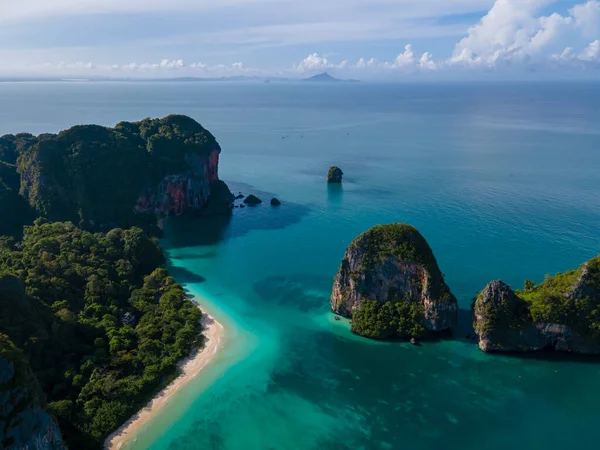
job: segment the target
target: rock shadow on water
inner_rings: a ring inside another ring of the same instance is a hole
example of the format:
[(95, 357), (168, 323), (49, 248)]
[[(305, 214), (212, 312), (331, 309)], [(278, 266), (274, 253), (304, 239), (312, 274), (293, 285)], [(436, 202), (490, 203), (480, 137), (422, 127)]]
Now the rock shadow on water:
[[(212, 216), (183, 216), (169, 217), (165, 224), (164, 236), (166, 247), (172, 249), (191, 247), (213, 246), (228, 239), (241, 237), (254, 230), (273, 230), (286, 228), (300, 222), (311, 210), (308, 206), (288, 201), (282, 198), (282, 206), (275, 208), (264, 201), (259, 205), (241, 209), (235, 208), (231, 214)], [(241, 183), (230, 183), (231, 189), (234, 194), (241, 192), (246, 195), (251, 193), (264, 200), (275, 197), (274, 194), (254, 189), (249, 185)]]
[(169, 217), (165, 222), (164, 236), (167, 243), (166, 248), (172, 248), (197, 247), (215, 245), (225, 239), (232, 220), (232, 215), (219, 215), (217, 216), (183, 216)]
[(272, 276), (256, 282), (253, 284), (253, 288), (260, 300), (271, 305), (276, 305), (299, 311), (305, 313), (318, 310), (325, 310), (329, 308), (329, 298), (331, 287), (331, 278), (311, 275), (294, 275), (292, 276)]
[(453, 334), (453, 339), (459, 341), (463, 342), (467, 342), (475, 344), (477, 343), (477, 337), (473, 325), (473, 312), (469, 309), (461, 309), (459, 308), (457, 313), (458, 317), (456, 326), (454, 327)]

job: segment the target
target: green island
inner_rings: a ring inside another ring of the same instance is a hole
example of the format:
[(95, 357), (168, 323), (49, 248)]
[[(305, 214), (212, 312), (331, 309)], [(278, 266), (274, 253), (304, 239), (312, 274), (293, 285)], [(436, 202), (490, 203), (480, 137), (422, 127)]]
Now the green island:
[(402, 339), (421, 338), (431, 334), (452, 329), (457, 319), (457, 302), (445, 282), (433, 253), (426, 240), (413, 226), (396, 223), (376, 226), (357, 237), (348, 248), (335, 278), (331, 300), (332, 309), (335, 313), (352, 319), (351, 327), (354, 332), (363, 336), (376, 339), (398, 338)]
[(159, 391), (178, 375), (177, 363), (203, 344), (201, 312), (187, 297), (183, 289), (164, 269), (165, 259), (157, 241), (161, 219), (167, 215), (194, 213), (230, 213), (233, 195), (218, 177), (218, 157), (221, 149), (213, 136), (192, 118), (174, 115), (159, 119), (146, 119), (135, 123), (122, 122), (111, 128), (94, 125), (77, 126), (59, 133), (36, 136), (24, 133), (0, 137), (0, 203), (12, 213), (0, 221), (0, 364), (0, 385), (6, 394), (0, 404), (0, 448), (24, 448), (34, 439), (50, 448), (102, 448), (104, 439), (146, 404)]
[(525, 281), (523, 289), (514, 291), (507, 285), (499, 281), (492, 282), (478, 295), (473, 304), (475, 330), (479, 337), (479, 347), (485, 351), (562, 351), (589, 354), (600, 354), (600, 255), (583, 264), (579, 268), (552, 276), (547, 276), (545, 280), (537, 285), (530, 280)]

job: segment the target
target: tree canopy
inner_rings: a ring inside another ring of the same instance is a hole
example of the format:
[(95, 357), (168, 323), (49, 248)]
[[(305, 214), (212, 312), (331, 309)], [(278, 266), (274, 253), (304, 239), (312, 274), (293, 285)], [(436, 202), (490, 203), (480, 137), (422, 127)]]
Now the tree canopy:
[(176, 374), (176, 363), (201, 344), (201, 311), (188, 300), (181, 286), (161, 267), (164, 258), (156, 240), (148, 237), (140, 228), (114, 229), (106, 233), (92, 233), (81, 229), (68, 222), (45, 223), (39, 218), (34, 225), (25, 228), (22, 242), (6, 239), (0, 241), (0, 329), (26, 356), (49, 403), (49, 409), (58, 419), (64, 438), (71, 448), (100, 448), (103, 439), (146, 403), (150, 397)]

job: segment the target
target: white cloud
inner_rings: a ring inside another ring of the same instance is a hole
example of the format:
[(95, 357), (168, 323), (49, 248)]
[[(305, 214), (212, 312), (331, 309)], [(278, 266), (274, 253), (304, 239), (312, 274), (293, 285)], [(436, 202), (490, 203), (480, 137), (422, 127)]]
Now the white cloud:
[[(38, 65), (19, 61), (20, 67), (59, 73), (132, 74), (166, 76), (185, 75), (286, 74), (291, 76), (327, 71), (362, 74), (366, 77), (424, 73), (443, 74), (450, 71), (473, 70), (534, 70), (600, 67), (600, 0), (583, 0), (564, 13), (546, 13), (558, 0), (378, 0), (375, 8), (372, 0), (346, 0), (342, 9), (338, 0), (223, 0), (216, 2), (205, 0), (66, 0), (22, 0), (7, 9), (8, 0), (0, 0), (0, 21), (26, 21), (54, 8), (52, 14), (67, 15), (143, 11), (174, 11), (209, 14), (218, 9), (222, 12), (252, 11), (252, 17), (244, 17), (232, 27), (202, 29), (198, 33), (156, 37), (151, 36), (140, 48), (137, 42), (128, 49), (152, 61), (154, 53), (167, 54), (172, 58), (145, 63), (127, 62), (129, 58), (122, 54), (110, 63), (112, 46), (102, 62), (77, 62), (81, 58), (89, 59), (88, 47), (76, 48), (80, 55), (73, 57), (68, 52), (76, 47), (63, 47), (53, 61), (76, 61)], [(220, 63), (225, 53), (220, 48), (236, 48), (229, 55), (238, 58), (238, 53), (271, 47), (303, 45), (307, 49), (318, 42), (320, 49), (334, 42), (337, 49), (368, 41), (411, 42), (393, 59), (361, 57), (355, 64), (328, 54), (313, 53), (287, 70), (274, 69), (280, 62), (273, 62), (270, 69), (249, 67), (241, 62)], [(467, 29), (458, 22), (450, 25), (437, 23), (435, 19), (447, 14), (471, 13), (482, 8), (490, 9), (477, 23)], [(424, 48), (419, 39), (441, 37), (454, 39), (456, 43), (452, 55), (440, 58), (437, 47), (435, 60), (429, 48)], [(188, 48), (198, 42), (212, 49), (213, 61), (187, 63), (177, 55), (180, 49), (187, 48), (179, 54), (195, 61), (198, 55)], [(27, 52), (0, 46), (0, 57), (13, 62)], [(278, 7), (277, 17), (259, 13), (273, 10), (274, 5)], [(45, 58), (48, 53), (38, 48), (37, 53)], [(319, 6), (319, 18), (314, 15), (314, 6)], [(39, 57), (31, 57), (29, 61), (40, 61)], [(154, 52), (137, 52), (151, 48)], [(451, 37), (458, 34), (461, 26), (461, 37)]]
[(425, 52), (422, 56), (419, 61), (419, 67), (420, 69), (425, 71), (436, 70), (437, 68), (437, 64), (433, 61), (433, 57), (432, 56), (429, 52)]
[(158, 66), (162, 69), (176, 69), (184, 67), (185, 65), (182, 59), (174, 60), (163, 59)]
[(575, 53), (571, 47), (567, 47), (561, 54), (552, 55), (552, 61), (564, 66), (566, 65), (576, 67), (591, 68), (595, 67), (600, 68), (600, 40), (596, 40), (591, 43), (579, 53)]
[(313, 53), (300, 62), (299, 64), (294, 66), (294, 70), (303, 73), (321, 72), (326, 71), (330, 69), (343, 69), (348, 66), (348, 62), (344, 61), (339, 64), (335, 64), (329, 61), (327, 58), (316, 53)]
[(238, 62), (228, 65), (223, 64), (209, 65), (199, 62), (188, 64), (183, 59), (164, 59), (159, 62), (153, 63), (141, 63), (133, 62), (122, 64), (97, 64), (90, 62), (73, 62), (45, 63), (27, 68), (31, 70), (49, 75), (60, 76), (86, 76), (93, 77), (108, 76), (117, 77), (121, 76), (158, 77), (196, 76), (226, 76), (248, 74), (260, 74), (262, 70), (247, 67), (244, 63)]
[(415, 59), (413, 50), (411, 45), (409, 44), (405, 46), (404, 52), (399, 54), (396, 58), (391, 64), (385, 62), (386, 67), (395, 68), (411, 68), (415, 63)]
[[(121, 65), (112, 65), (110, 66), (112, 70), (137, 71), (149, 71), (153, 72), (157, 71), (174, 70), (180, 69), (186, 67), (186, 65), (182, 59), (172, 60), (164, 59), (157, 63), (143, 63), (139, 64), (135, 62), (133, 62)], [(100, 65), (94, 67), (105, 68)]]
[(378, 63), (376, 59), (374, 58), (369, 59), (368, 61), (364, 58), (360, 58), (357, 63), (356, 67), (361, 69), (363, 68), (367, 68), (376, 66)]
[(537, 16), (542, 8), (555, 2), (555, 0), (496, 0), (495, 4), (479, 23), (468, 30), (468, 35), (455, 46), (453, 55), (447, 63), (464, 67), (494, 67), (498, 65), (537, 64), (551, 57), (552, 48), (570, 37), (585, 35), (598, 35), (600, 31), (600, 1), (591, 0), (571, 8), (566, 16), (555, 13), (545, 16)]
[(574, 6), (570, 11), (571, 16), (575, 19), (576, 26), (580, 28), (584, 34), (585, 37), (592, 39), (600, 37), (600, 1), (587, 1), (589, 2)]
[(91, 62), (61, 62), (57, 64), (58, 69), (79, 70), (88, 70), (95, 69), (96, 65)]
[(600, 62), (600, 40), (596, 40), (591, 42), (587, 48), (580, 54), (579, 58), (586, 61), (595, 61)]

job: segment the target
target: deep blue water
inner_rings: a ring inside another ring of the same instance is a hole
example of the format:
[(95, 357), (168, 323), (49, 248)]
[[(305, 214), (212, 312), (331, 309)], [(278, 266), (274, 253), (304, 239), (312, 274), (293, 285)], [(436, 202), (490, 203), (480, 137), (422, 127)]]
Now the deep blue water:
[[(114, 123), (179, 112), (194, 117), (215, 135), (223, 148), (219, 173), (235, 192), (254, 193), (267, 200), (276, 195), (284, 205), (236, 209), (232, 218), (169, 220), (163, 245), (171, 258), (173, 272), (228, 330), (228, 343), (211, 367), (177, 397), (129, 447), (139, 449), (479, 449), (596, 448), (600, 433), (600, 363), (588, 359), (524, 358), (485, 355), (464, 338), (470, 325), (470, 300), (491, 279), (501, 279), (519, 288), (524, 279), (542, 280), (545, 274), (571, 269), (600, 252), (600, 84), (452, 84), (442, 85), (298, 84), (43, 83), (37, 84), (0, 84), (0, 132), (54, 132), (77, 123)], [(461, 307), (461, 323), (455, 339), (417, 347), (399, 343), (377, 343), (352, 336), (346, 324), (333, 321), (327, 307), (332, 281), (346, 246), (358, 234), (376, 224), (398, 221), (415, 225), (427, 239)], [(342, 188), (326, 186), (325, 173), (335, 163), (346, 172)]]

